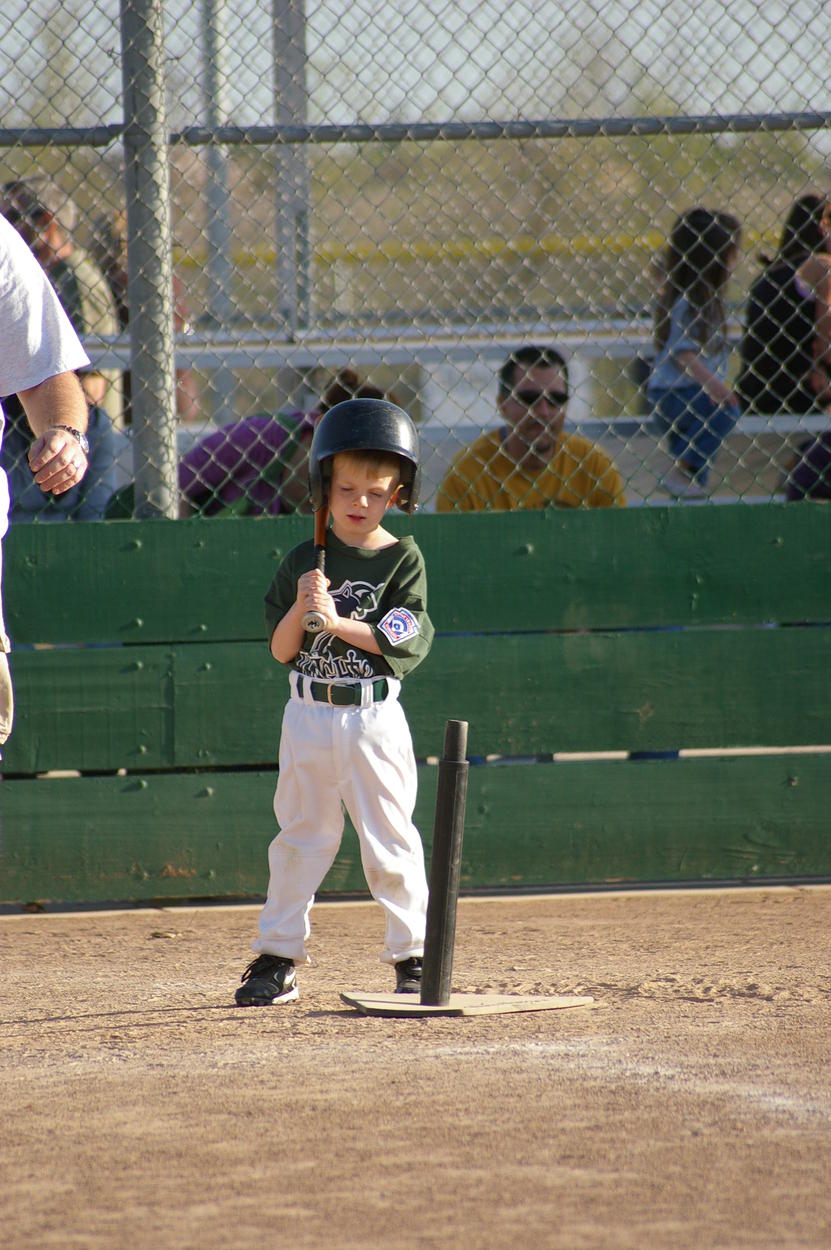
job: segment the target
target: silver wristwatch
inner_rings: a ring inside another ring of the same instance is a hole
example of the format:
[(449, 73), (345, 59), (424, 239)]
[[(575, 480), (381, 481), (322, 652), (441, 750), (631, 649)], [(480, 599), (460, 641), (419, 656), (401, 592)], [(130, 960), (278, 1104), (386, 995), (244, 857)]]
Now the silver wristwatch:
[(74, 427), (67, 425), (58, 425), (51, 428), (67, 431), (74, 436), (85, 455), (89, 455), (89, 443), (85, 434), (80, 430)]

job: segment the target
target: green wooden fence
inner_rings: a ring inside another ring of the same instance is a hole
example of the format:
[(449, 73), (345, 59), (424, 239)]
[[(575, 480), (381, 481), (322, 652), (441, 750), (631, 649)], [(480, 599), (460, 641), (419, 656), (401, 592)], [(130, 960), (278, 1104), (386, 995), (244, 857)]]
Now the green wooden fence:
[[(414, 532), (427, 558), (436, 642), (428, 660), (405, 683), (403, 697), (421, 766), (417, 820), (430, 850), (439, 751), (447, 717), (469, 720), (471, 767), (462, 876), (463, 889), (831, 878), (831, 755), (810, 749), (831, 743), (831, 508), (803, 504), (398, 518), (392, 527)], [(267, 878), (266, 847), (275, 830), (271, 806), (286, 675), (267, 655), (261, 601), (278, 560), (310, 530), (305, 518), (16, 526), (4, 543), (5, 593), (18, 711), (0, 785), (0, 903), (262, 896)], [(349, 832), (323, 891), (364, 890), (354, 834)], [(635, 752), (637, 759), (563, 760), (564, 754)], [(788, 752), (731, 754), (737, 748), (790, 748)]]

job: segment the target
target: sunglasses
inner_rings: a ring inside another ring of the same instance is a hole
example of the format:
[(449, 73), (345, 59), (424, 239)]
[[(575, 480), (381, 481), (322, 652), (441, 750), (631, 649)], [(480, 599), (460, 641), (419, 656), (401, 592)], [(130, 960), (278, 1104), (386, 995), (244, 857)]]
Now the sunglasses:
[(515, 392), (513, 396), (517, 401), (527, 408), (531, 408), (544, 399), (549, 406), (556, 407), (563, 407), (568, 402), (568, 393), (564, 391), (542, 391), (525, 389)]

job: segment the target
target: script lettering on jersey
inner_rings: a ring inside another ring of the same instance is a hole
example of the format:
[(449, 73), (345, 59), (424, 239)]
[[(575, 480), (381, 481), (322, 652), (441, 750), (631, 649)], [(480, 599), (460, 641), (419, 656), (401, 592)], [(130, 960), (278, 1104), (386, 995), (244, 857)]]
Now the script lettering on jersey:
[(335, 655), (329, 652), (327, 642), (333, 635), (324, 632), (317, 635), (310, 650), (301, 650), (294, 662), (294, 668), (303, 674), (319, 680), (360, 679), (371, 678), (376, 675), (373, 666), (364, 654), (351, 648), (343, 655)]

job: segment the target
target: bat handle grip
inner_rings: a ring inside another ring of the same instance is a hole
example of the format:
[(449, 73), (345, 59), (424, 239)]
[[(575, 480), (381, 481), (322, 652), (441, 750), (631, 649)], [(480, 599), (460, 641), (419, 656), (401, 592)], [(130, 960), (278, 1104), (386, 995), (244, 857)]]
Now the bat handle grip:
[[(315, 609), (305, 613), (301, 619), (301, 623), (304, 631), (311, 633), (317, 633), (323, 630), (325, 622), (324, 617), (319, 613)], [(323, 572), (325, 568), (325, 547), (322, 545), (317, 545), (315, 549), (315, 569)]]

